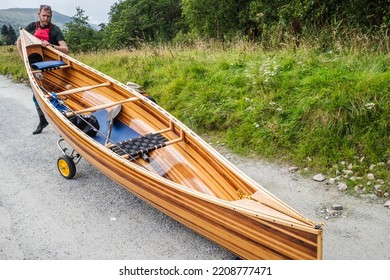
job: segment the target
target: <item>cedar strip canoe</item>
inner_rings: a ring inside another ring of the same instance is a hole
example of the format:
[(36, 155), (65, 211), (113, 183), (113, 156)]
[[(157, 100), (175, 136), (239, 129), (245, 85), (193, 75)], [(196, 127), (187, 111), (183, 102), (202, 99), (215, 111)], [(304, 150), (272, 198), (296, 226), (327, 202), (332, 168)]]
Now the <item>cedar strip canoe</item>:
[[(196, 232), (217, 243), (242, 259), (322, 259), (322, 225), (308, 219), (283, 202), (239, 170), (186, 126), (155, 103), (135, 90), (51, 47), (41, 47), (39, 40), (21, 28), (20, 32), (23, 50), (23, 60), (33, 92), (45, 115), (50, 123), (66, 142), (80, 155), (106, 175), (143, 200)], [(99, 128), (95, 135), (89, 135), (71, 120), (71, 116), (80, 116), (84, 119), (92, 115), (98, 120)], [(110, 112), (116, 106), (121, 106), (115, 116), (111, 116), (113, 124), (108, 138)], [(61, 170), (59, 162), (60, 174), (69, 179)], [(60, 108), (55, 103), (63, 104)]]

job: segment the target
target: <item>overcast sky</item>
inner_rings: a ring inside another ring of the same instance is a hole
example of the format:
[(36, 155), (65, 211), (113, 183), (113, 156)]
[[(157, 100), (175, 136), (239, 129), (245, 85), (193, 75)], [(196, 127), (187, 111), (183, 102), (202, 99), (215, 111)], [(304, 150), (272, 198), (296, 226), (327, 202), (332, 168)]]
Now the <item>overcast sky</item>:
[[(56, 0), (0, 0), (0, 9), (17, 8), (38, 8), (42, 4), (50, 5), (55, 11), (70, 17), (74, 16), (76, 13), (76, 7), (80, 7), (85, 11), (84, 15), (88, 16), (90, 22), (94, 24), (107, 23), (108, 21), (108, 15), (110, 8), (114, 3), (119, 2), (118, 0), (66, 0), (60, 1)], [(52, 21), (55, 22), (55, 19)]]

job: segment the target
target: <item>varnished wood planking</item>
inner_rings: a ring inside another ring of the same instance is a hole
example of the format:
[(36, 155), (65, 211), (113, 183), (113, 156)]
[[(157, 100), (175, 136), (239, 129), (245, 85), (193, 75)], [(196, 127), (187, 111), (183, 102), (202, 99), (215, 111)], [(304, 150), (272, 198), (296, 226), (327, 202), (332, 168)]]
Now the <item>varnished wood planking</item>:
[[(49, 120), (64, 139), (89, 162), (128, 190), (168, 215), (243, 258), (254, 259), (322, 259), (322, 228), (315, 228), (315, 223), (306, 218), (284, 203), (249, 178), (210, 147), (194, 133), (162, 109), (138, 93), (101, 73), (81, 63), (50, 48), (42, 48), (35, 44), (31, 35), (21, 32), (23, 36), (31, 37), (24, 41), (25, 55), (30, 51), (43, 53), (45, 60), (60, 59), (66, 62), (71, 67), (44, 73), (45, 79), (37, 83), (26, 59), (25, 64), (34, 91), (41, 106)], [(39, 88), (40, 84), (50, 91), (59, 92), (80, 87), (86, 87), (109, 82), (109, 86), (94, 88), (70, 95), (66, 102), (74, 111), (119, 101), (133, 97), (139, 97), (139, 101), (124, 104), (118, 118), (140, 134), (152, 133), (171, 127), (171, 131), (163, 133), (170, 141), (183, 137), (181, 141), (148, 154), (164, 173), (161, 177), (151, 164), (139, 159), (132, 162), (120, 157), (82, 133), (51, 105), (44, 93)]]

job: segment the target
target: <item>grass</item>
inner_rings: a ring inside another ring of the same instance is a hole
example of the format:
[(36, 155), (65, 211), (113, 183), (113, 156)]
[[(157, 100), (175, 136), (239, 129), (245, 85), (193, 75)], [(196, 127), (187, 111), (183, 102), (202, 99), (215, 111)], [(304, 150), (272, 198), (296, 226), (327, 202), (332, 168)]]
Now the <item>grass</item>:
[[(309, 47), (279, 49), (274, 51), (265, 51), (259, 47), (241, 42), (228, 47), (211, 46), (201, 42), (191, 47), (175, 46), (145, 46), (139, 50), (77, 54), (75, 58), (122, 82), (132, 81), (143, 85), (159, 104), (199, 134), (211, 136), (215, 142), (225, 143), (228, 148), (241, 155), (256, 156), (301, 167), (311, 174), (320, 172), (346, 181), (351, 191), (357, 186), (369, 193), (376, 192), (379, 184), (382, 194), (390, 191), (390, 65), (390, 57), (386, 52), (336, 48), (325, 53)], [(0, 50), (0, 74), (11, 74), (18, 80), (26, 76), (16, 50), (3, 46)], [(343, 178), (339, 173), (349, 165), (353, 166), (353, 178)], [(366, 179), (368, 173), (374, 173), (375, 181)]]

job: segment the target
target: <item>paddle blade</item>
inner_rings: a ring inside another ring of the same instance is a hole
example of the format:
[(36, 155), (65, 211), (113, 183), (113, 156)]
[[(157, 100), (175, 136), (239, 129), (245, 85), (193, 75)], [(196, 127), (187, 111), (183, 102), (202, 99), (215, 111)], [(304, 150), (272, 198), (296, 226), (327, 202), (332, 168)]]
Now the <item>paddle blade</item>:
[(122, 106), (123, 105), (119, 104), (117, 105), (110, 110), (107, 115), (107, 121), (111, 122), (119, 113), (121, 110)]

